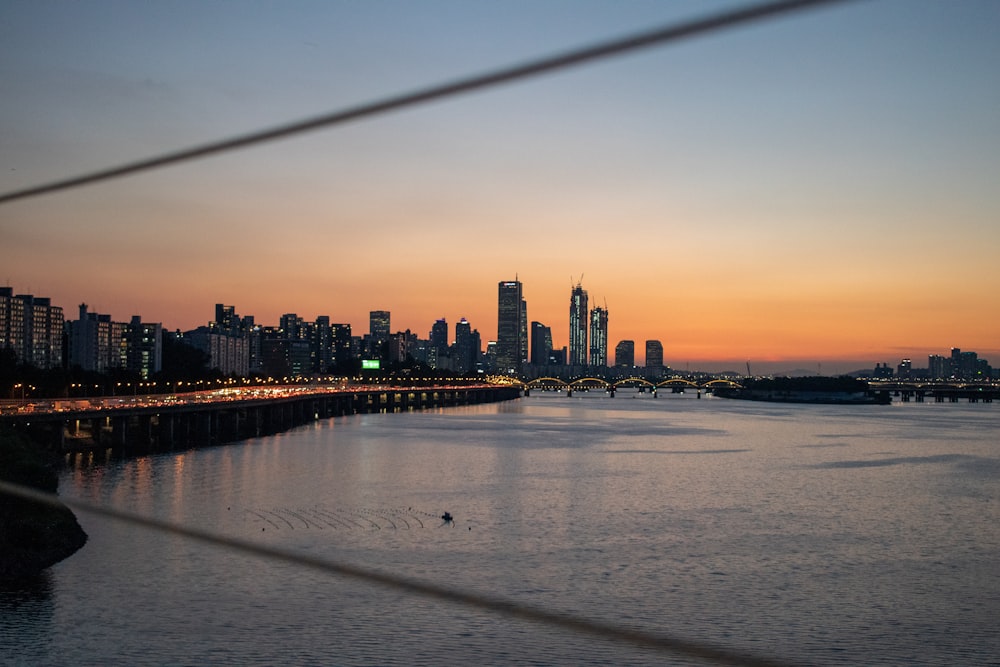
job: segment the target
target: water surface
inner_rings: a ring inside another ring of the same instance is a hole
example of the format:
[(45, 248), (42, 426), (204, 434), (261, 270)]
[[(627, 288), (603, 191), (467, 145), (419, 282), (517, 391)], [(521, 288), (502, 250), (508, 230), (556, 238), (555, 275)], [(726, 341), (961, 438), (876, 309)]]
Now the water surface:
[[(517, 401), (427, 412), (343, 417), (245, 443), (121, 461), (77, 460), (61, 475), (61, 493), (236, 537), (619, 624), (811, 664), (923, 665), (1000, 664), (996, 619), (1000, 617), (1000, 490), (999, 409), (991, 404), (894, 404), (890, 406), (801, 406), (623, 393), (612, 400), (597, 392), (572, 397), (542, 392)], [(480, 664), (664, 664), (665, 656), (268, 561), (82, 514), (90, 540), (84, 549), (35, 580), (0, 591), (0, 663), (20, 665), (128, 664), (132, 665), (271, 664), (401, 665)], [(456, 516), (453, 527), (440, 521), (444, 510)]]

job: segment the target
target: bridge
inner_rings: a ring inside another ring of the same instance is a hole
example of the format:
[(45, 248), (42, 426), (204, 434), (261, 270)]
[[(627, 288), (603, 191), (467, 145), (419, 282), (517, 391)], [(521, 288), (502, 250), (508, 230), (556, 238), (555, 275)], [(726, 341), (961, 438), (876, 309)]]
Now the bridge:
[(623, 388), (637, 388), (641, 391), (649, 391), (654, 397), (659, 389), (664, 388), (676, 393), (689, 389), (697, 390), (699, 398), (702, 392), (709, 392), (718, 387), (741, 388), (740, 384), (728, 379), (716, 379), (707, 381), (700, 384), (683, 378), (670, 378), (655, 382), (643, 377), (634, 376), (610, 380), (596, 377), (585, 377), (569, 380), (553, 377), (542, 377), (528, 381), (512, 380), (512, 384), (522, 387), (527, 395), (534, 389), (552, 391), (564, 391), (571, 396), (574, 391), (583, 391), (598, 390), (605, 391), (614, 397), (617, 390)]
[(8, 401), (0, 405), (0, 424), (21, 432), (57, 451), (70, 452), (105, 448), (136, 452), (168, 451), (176, 447), (221, 444), (280, 432), (315, 421), (349, 414), (408, 411), (502, 401), (519, 397), (522, 391), (518, 386), (475, 385), (409, 388), (381, 387), (284, 386), (247, 389), (226, 389), (178, 394), (99, 398), (79, 400)]

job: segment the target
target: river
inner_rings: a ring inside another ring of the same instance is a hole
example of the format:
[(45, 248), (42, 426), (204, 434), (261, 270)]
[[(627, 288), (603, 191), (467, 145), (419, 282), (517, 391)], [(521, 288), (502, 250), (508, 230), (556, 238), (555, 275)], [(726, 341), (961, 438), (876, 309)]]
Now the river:
[[(796, 664), (909, 665), (1000, 665), (1000, 406), (985, 404), (895, 403), (885, 407), (784, 405), (622, 391), (613, 399), (596, 392), (573, 395), (542, 392), (511, 402), (420, 412), (342, 417), (243, 443), (123, 460), (73, 458), (62, 473), (59, 493), (318, 558), (352, 564), (628, 627), (770, 656)], [(36, 580), (0, 589), (0, 665), (506, 665), (700, 664), (638, 648), (433, 600), (79, 513), (89, 544)]]

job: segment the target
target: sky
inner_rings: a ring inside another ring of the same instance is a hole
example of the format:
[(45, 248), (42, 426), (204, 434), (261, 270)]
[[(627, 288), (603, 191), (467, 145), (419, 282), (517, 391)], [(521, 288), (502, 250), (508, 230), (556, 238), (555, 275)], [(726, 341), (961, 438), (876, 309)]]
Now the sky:
[[(284, 313), (350, 323), (356, 334), (367, 333), (369, 310), (391, 310), (393, 331), (409, 329), (426, 338), (434, 320), (467, 318), (485, 341), (496, 338), (498, 281), (521, 279), (530, 320), (550, 326), (556, 348), (568, 344), (569, 290), (578, 281), (609, 314), (610, 357), (618, 340), (633, 339), (641, 365), (645, 339), (662, 340), (665, 363), (677, 369), (770, 371), (795, 367), (835, 374), (908, 358), (925, 368), (927, 355), (970, 349), (1000, 366), (1000, 5), (992, 1), (869, 0), (832, 6), (732, 29), (193, 162), (0, 206), (0, 284), (50, 299), (75, 320), (79, 302), (123, 322), (133, 315), (182, 331), (210, 322), (217, 302), (271, 325)], [(734, 2), (548, 0), (544, 2), (120, 1), (0, 0), (0, 193), (302, 119), (740, 5)]]

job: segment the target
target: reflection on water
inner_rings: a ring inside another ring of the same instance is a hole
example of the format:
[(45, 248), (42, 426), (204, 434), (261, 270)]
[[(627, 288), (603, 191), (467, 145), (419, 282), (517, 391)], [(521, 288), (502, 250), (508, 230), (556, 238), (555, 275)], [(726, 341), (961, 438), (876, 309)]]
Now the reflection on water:
[(39, 665), (46, 663), (44, 647), (57, 629), (54, 625), (54, 587), (50, 570), (33, 577), (15, 580), (0, 580), (0, 660), (5, 664)]
[(22, 578), (14, 580), (0, 579), (0, 611), (7, 613), (23, 613), (32, 614), (45, 609), (51, 610), (52, 586), (52, 575), (48, 570), (34, 577)]
[[(781, 406), (679, 396), (627, 396), (544, 394), (508, 403), (427, 412), (344, 417), (245, 443), (109, 463), (81, 461), (63, 474), (60, 492), (295, 551), (652, 631), (773, 654), (807, 664), (986, 664), (1000, 654), (994, 625), (1000, 614), (1000, 457), (995, 440), (1000, 412), (991, 405)], [(0, 616), (0, 639), (0, 662), (19, 664), (590, 664), (663, 664), (662, 655), (581, 637), (252, 558), (82, 515), (88, 547), (53, 569), (37, 615), (18, 609)], [(5, 646), (24, 646), (23, 635), (43, 646), (29, 663), (12, 659)], [(445, 511), (455, 516), (454, 528), (439, 519)]]

